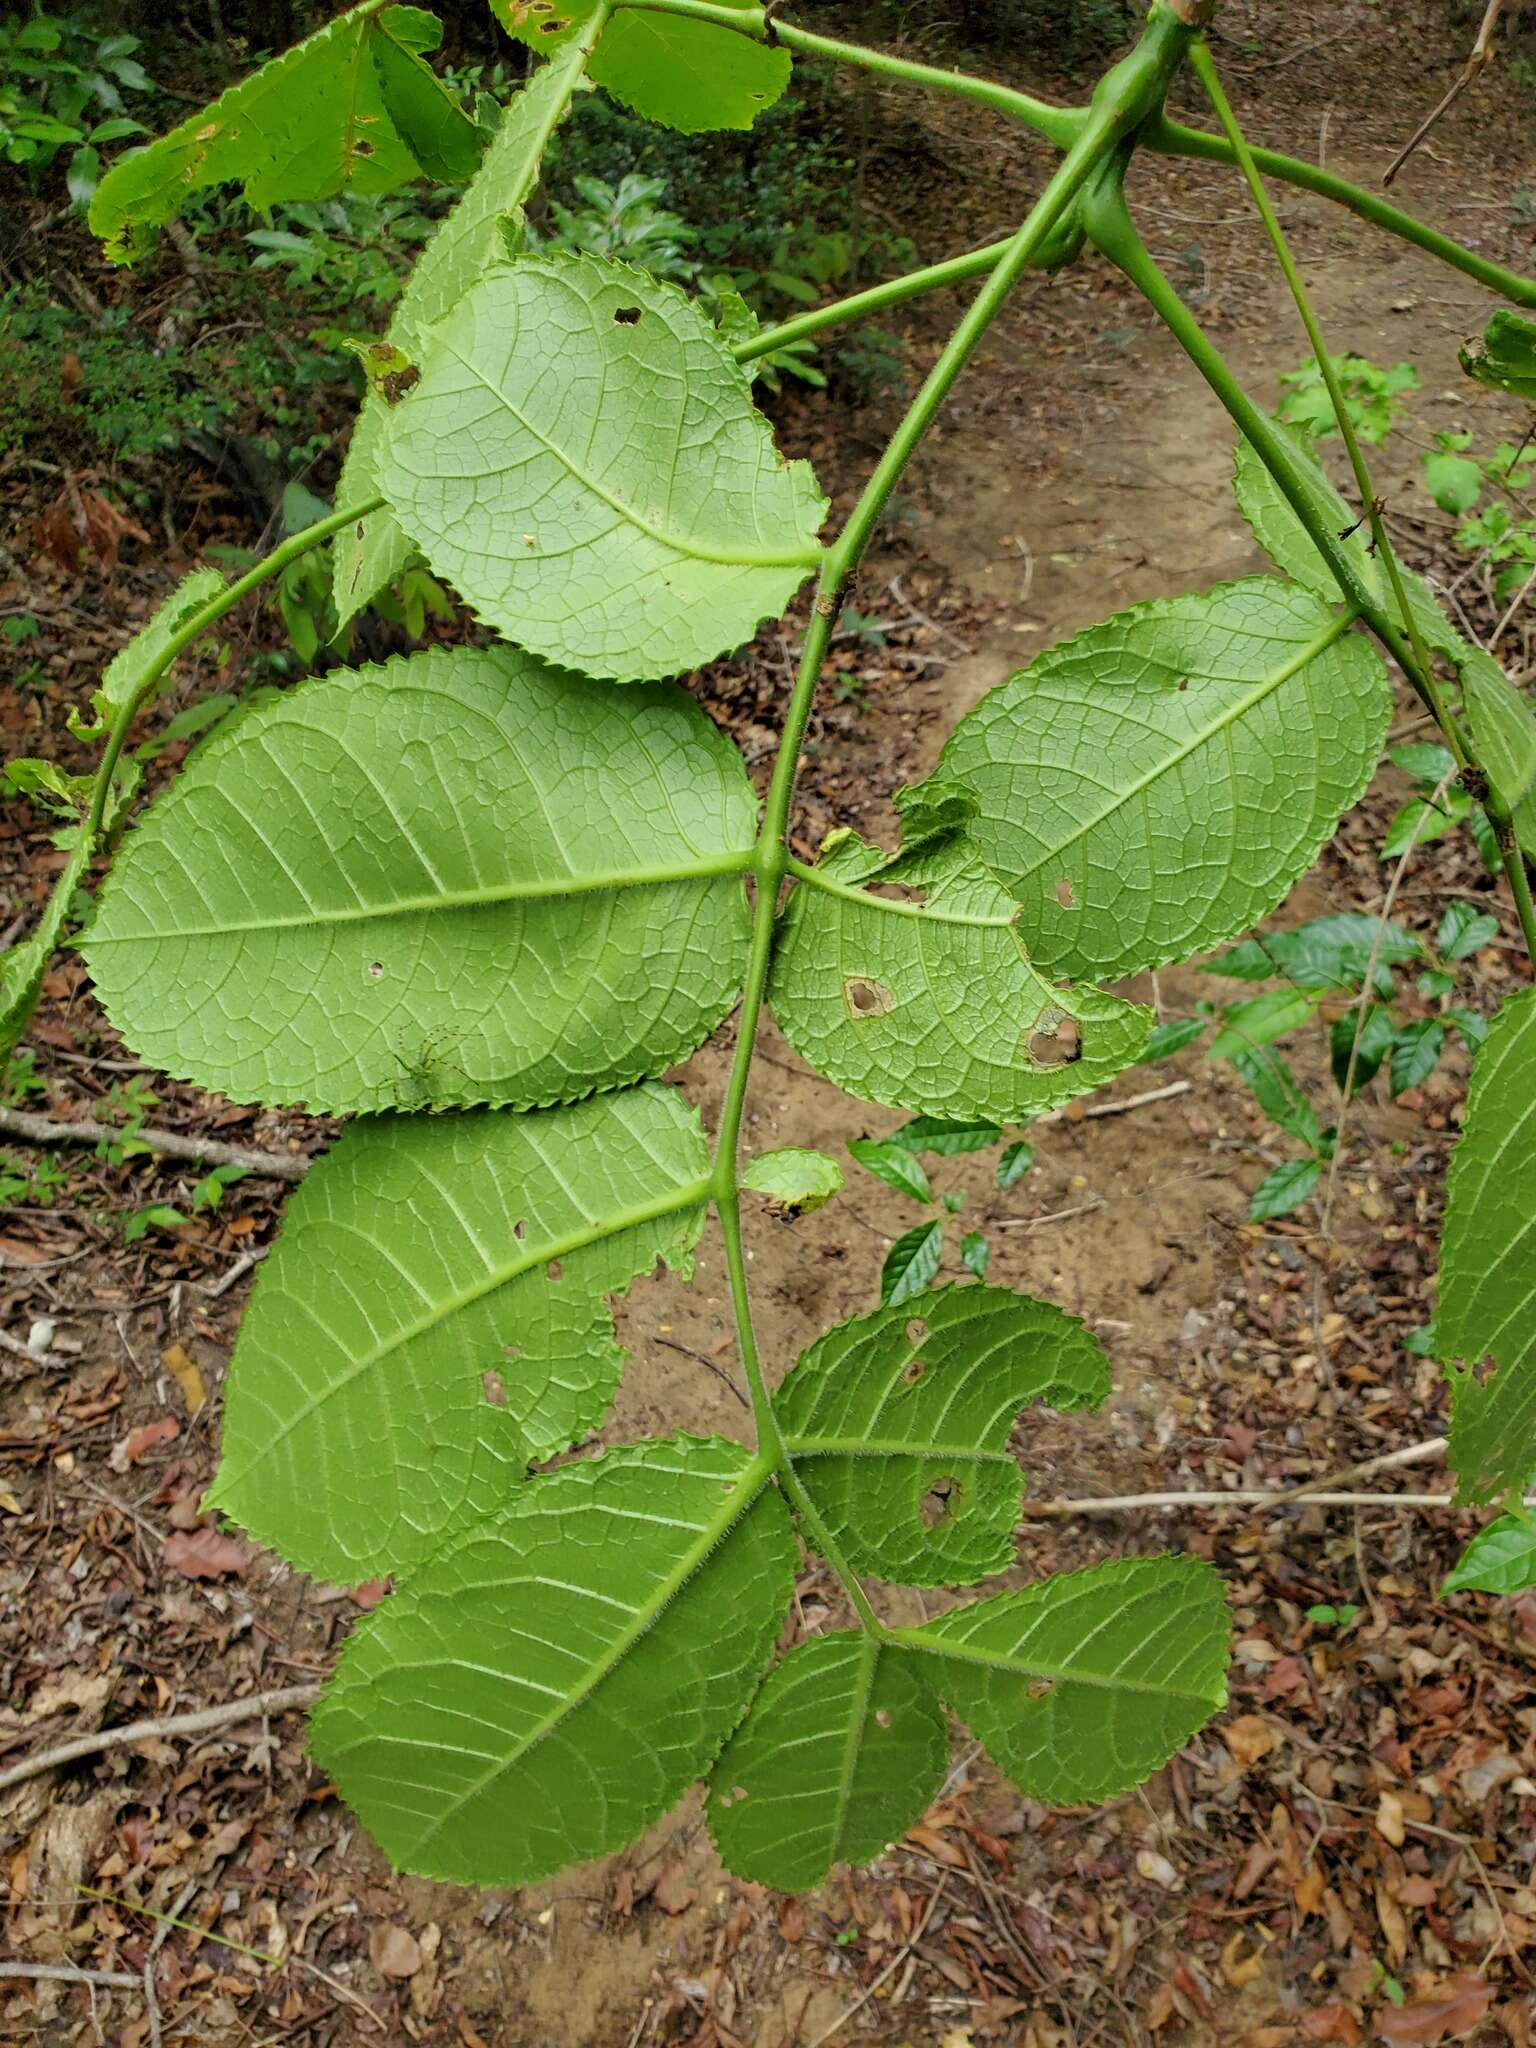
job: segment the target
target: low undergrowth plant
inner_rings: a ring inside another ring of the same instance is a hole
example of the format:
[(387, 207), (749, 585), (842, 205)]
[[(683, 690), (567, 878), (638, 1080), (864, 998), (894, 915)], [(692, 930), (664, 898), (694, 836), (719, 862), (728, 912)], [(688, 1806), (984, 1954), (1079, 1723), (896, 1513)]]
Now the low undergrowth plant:
[[(942, 1154), (946, 1130), (1015, 1131), (1141, 1060), (1154, 1016), (1111, 985), (1234, 940), (1281, 901), (1375, 772), (1393, 708), (1384, 648), (1433, 716), (1460, 783), (1485, 808), (1528, 944), (1536, 727), (1526, 702), (1393, 554), (1339, 382), (1268, 202), (1267, 178), (1318, 191), (1522, 305), (1536, 288), (1333, 175), (1247, 144), (1220, 88), (1195, 0), (1154, 5), (1141, 41), (1076, 108), (839, 42), (738, 0), (495, 0), (501, 20), (544, 56), (489, 143), (430, 71), (431, 17), (368, 0), (106, 175), (91, 216), (113, 255), (133, 258), (194, 191), (234, 182), (254, 204), (475, 174), (407, 282), (329, 513), (237, 579), (198, 569), (108, 667), (81, 726), (102, 736), (54, 899), (2, 970), (6, 1042), (20, 1031), (88, 866), (127, 813), (128, 730), (191, 640), (333, 535), (339, 622), (420, 561), (478, 617), (486, 640), (312, 679), (225, 718), (120, 845), (80, 944), (109, 1017), (144, 1062), (233, 1098), (353, 1118), (298, 1191), (250, 1299), (231, 1371), (213, 1505), (309, 1572), (394, 1587), (352, 1635), (312, 1722), (313, 1752), (397, 1865), (444, 1879), (521, 1883), (628, 1843), (701, 1775), (720, 1852), (742, 1876), (794, 1888), (877, 1852), (920, 1814), (944, 1777), (950, 1714), (1033, 1799), (1083, 1803), (1119, 1794), (1162, 1764), (1223, 1702), (1228, 1617), (1220, 1578), (1196, 1555), (1138, 1556), (1009, 1588), (1022, 1481), (1009, 1438), (1022, 1410), (1095, 1408), (1109, 1365), (1088, 1327), (1049, 1302), (976, 1281), (900, 1287), (787, 1362), (760, 1356), (741, 1230), (745, 1202), (793, 1213), (836, 1193), (842, 1169), (820, 1152), (742, 1153), (743, 1118), (765, 1009), (810, 1066), (861, 1100), (905, 1110), (907, 1159)], [(1015, 284), (1093, 244), (1139, 288), (1235, 420), (1237, 497), (1277, 572), (1139, 605), (1044, 653), (959, 722), (929, 778), (897, 793), (898, 845), (835, 831), (812, 862), (790, 851), (796, 769), (835, 625), (902, 472)], [(527, 250), (523, 222), (548, 142), (585, 83), (679, 130), (750, 128), (806, 54), (968, 100), (1045, 135), (1062, 160), (1007, 239), (761, 329), (712, 318), (676, 286), (589, 253)], [(1452, 1378), (1451, 1454), (1466, 1502), (1513, 1498), (1536, 1459), (1536, 1282), (1525, 1246), (1536, 1205), (1536, 993), (1523, 990), (1491, 1021), (1452, 1170), (1436, 1337)], [(1237, 165), (1274, 240), (1349, 451), (1356, 503), (1333, 491), (1301, 436), (1256, 408), (1136, 232), (1124, 173), (1143, 148)], [(840, 527), (805, 462), (784, 462), (751, 398), (750, 365), (777, 349), (966, 277), (978, 288)], [(571, 1457), (602, 1424), (623, 1369), (608, 1300), (661, 1261), (685, 1274), (711, 1211), (721, 1232), (753, 1427), (746, 1442), (670, 1434)], [(814, 599), (766, 798), (675, 676), (741, 644), (814, 578)], [(665, 1073), (736, 1013), (728, 1082), (712, 1131)], [(827, 1633), (787, 1638), (794, 1574), (808, 1551), (831, 1568), (844, 1612)], [(916, 1627), (889, 1621), (882, 1585), (962, 1589), (993, 1583)], [(1187, 63), (1218, 116), (1213, 133), (1169, 121), (1163, 95)], [(1520, 325), (1489, 334), (1486, 363), (1508, 364)]]

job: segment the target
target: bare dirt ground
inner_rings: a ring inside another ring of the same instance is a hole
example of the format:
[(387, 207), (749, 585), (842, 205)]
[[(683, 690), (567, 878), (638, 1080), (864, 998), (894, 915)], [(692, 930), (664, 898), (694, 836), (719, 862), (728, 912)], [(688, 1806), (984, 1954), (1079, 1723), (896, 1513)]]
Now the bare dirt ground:
[[(0, 1793), (7, 1956), (154, 1979), (156, 2016), (138, 1988), (0, 1981), (0, 2040), (43, 2043), (354, 2044), (411, 2040), (476, 2048), (638, 2048), (644, 2043), (737, 2044), (1214, 2043), (1529, 2041), (1536, 1892), (1536, 1611), (1434, 1590), (1472, 1522), (1440, 1510), (1229, 1510), (1027, 1519), (1015, 1577), (1174, 1544), (1215, 1558), (1231, 1588), (1236, 1646), (1231, 1710), (1145, 1790), (1104, 1810), (1046, 1813), (1000, 1781), (962, 1733), (939, 1804), (879, 1864), (794, 1900), (728, 1878), (690, 1799), (630, 1852), (525, 1892), (476, 1894), (393, 1876), (304, 1756), (302, 1717), (278, 1714), (186, 1739), (147, 1738)], [(1431, 1436), (1444, 1415), (1436, 1367), (1400, 1347), (1430, 1313), (1440, 1188), (1466, 1085), (1459, 1055), (1396, 1105), (1369, 1091), (1352, 1110), (1330, 1218), (1250, 1226), (1245, 1204), (1278, 1142), (1226, 1069), (1193, 1054), (1124, 1076), (1102, 1098), (1034, 1126), (1035, 1169), (1002, 1195), (988, 1159), (939, 1163), (993, 1243), (992, 1275), (1085, 1315), (1109, 1348), (1117, 1391), (1097, 1419), (1026, 1419), (1017, 1441), (1037, 1501), (1297, 1483)], [(80, 1731), (323, 1678), (361, 1601), (243, 1548), (199, 1556), (195, 1504), (216, 1460), (219, 1395), (250, 1267), (276, 1226), (278, 1184), (242, 1180), (216, 1215), (125, 1248), (118, 1211), (156, 1200), (185, 1204), (193, 1176), (165, 1161), (75, 1161), (100, 1198), (14, 1208), (0, 1235), (0, 1330), (47, 1347), (43, 1363), (0, 1353), (0, 1754), (16, 1759)], [(1262, 567), (1228, 489), (1232, 433), (1177, 351), (1102, 264), (1024, 287), (927, 452), (857, 603), (890, 624), (885, 648), (843, 642), (847, 682), (813, 730), (798, 830), (807, 850), (835, 823), (890, 834), (889, 791), (929, 767), (952, 720), (1035, 651), (1125, 605)], [(1370, 183), (1447, 76), (1470, 30), (1440, 7), (1250, 4), (1225, 9), (1234, 94), (1257, 133)], [(1514, 419), (1458, 376), (1454, 347), (1485, 315), (1479, 289), (1311, 200), (1283, 205), (1334, 346), (1420, 369), (1411, 435), (1465, 422), (1491, 443)], [(1152, 163), (1135, 180), (1146, 232), (1262, 399), (1305, 350), (1231, 175)], [(605, 1439), (676, 1427), (746, 1434), (719, 1247), (707, 1238), (694, 1283), (640, 1282), (619, 1311), (633, 1360)], [(874, 1302), (879, 1259), (915, 1213), (886, 1187), (856, 1175), (845, 1198), (792, 1226), (757, 1215), (749, 1236), (762, 1339), (777, 1372), (825, 1325)], [(1404, 201), (1518, 269), (1536, 254), (1508, 208), (1536, 127), (1529, 96), (1495, 80), (1447, 121), (1401, 182)], [(929, 158), (871, 189), (908, 232), (920, 189), (928, 254), (999, 231), (1038, 186), (1043, 154), (948, 107), (922, 112)], [(66, 955), (34, 1035), (37, 1111), (99, 1116), (136, 1076)], [(804, 1068), (769, 1028), (750, 1110), (750, 1143), (830, 1146), (900, 1120), (853, 1104)], [(1475, 1003), (1490, 1012), (1520, 973), (1512, 913), (1456, 836), (1414, 858), (1395, 914), (1427, 932), (1453, 896), (1499, 909), (1505, 934), (1475, 961)], [(1382, 903), (1381, 830), (1406, 786), (1389, 768), (1274, 923)], [(706, 701), (763, 769), (795, 628), (698, 680)], [(64, 588), (23, 558), (9, 602), (61, 612), (73, 696), (119, 631), (115, 591), (92, 574)], [(323, 1132), (163, 1086), (150, 1121), (287, 1152), (313, 1151)], [(1380, 463), (1410, 557), (1434, 570), (1445, 554), (1406, 433)], [(811, 404), (791, 407), (786, 430), (852, 481), (879, 418), (841, 425)], [(24, 910), (50, 858), (42, 821), (0, 845)], [(719, 1106), (731, 1027), (678, 1075), (707, 1117)], [(8, 752), (42, 751), (36, 703), (17, 691), (3, 708)], [(1185, 968), (1135, 990), (1179, 1015), (1212, 985)], [(837, 1618), (836, 1588), (812, 1569), (797, 1590), (807, 1630)], [(938, 346), (943, 307), (911, 316), (913, 368)], [(1321, 1108), (1329, 1090), (1321, 1041), (1295, 1062)], [(1304, 1619), (1320, 1600), (1362, 1609), (1343, 1635)], [(895, 1590), (890, 1611), (917, 1620), (923, 1595)]]

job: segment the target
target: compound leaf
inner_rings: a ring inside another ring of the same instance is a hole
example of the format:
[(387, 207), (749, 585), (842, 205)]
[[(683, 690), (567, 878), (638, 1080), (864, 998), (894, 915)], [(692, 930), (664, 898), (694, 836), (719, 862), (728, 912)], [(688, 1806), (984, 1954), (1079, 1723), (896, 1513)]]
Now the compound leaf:
[(87, 956), (106, 1010), (137, 1051), (158, 1066), (231, 1096), (336, 1111), (474, 1104), (533, 1107), (657, 1074), (700, 1044), (734, 1001), (747, 948), (748, 912), (731, 853), (751, 846), (757, 807), (738, 755), (687, 695), (666, 684), (624, 698), (511, 650), (458, 647), (317, 679), (226, 722), (124, 845), (89, 937)]
[(1439, 1590), (1442, 1595), (1459, 1590), (1479, 1590), (1506, 1596), (1518, 1595), (1536, 1585), (1536, 1524), (1524, 1515), (1502, 1515), (1474, 1537)]
[(1339, 636), (1338, 621), (1315, 596), (1272, 578), (1252, 578), (1200, 594), (1140, 604), (1048, 651), (986, 698), (960, 722), (944, 748), (935, 779), (971, 792), (977, 807), (970, 829), (980, 856), (1023, 906), (1020, 928), (1034, 964), (1044, 972), (1094, 978), (1120, 977), (1191, 954), (1247, 928), (1279, 902), (1369, 783), (1391, 713), (1391, 690), (1380, 658), (1360, 635)]
[(1293, 1213), (1313, 1194), (1321, 1177), (1323, 1165), (1316, 1157), (1286, 1161), (1275, 1167), (1265, 1176), (1250, 1198), (1249, 1215), (1251, 1220), (1257, 1222), (1275, 1219)]
[[(180, 213), (190, 193), (223, 184), (240, 184), (248, 205), (261, 209), (283, 200), (319, 200), (343, 190), (377, 194), (398, 188), (451, 157), (465, 176), (479, 147), (475, 128), (421, 60), (420, 50), (434, 47), (441, 33), (435, 17), (409, 6), (383, 6), (372, 0), (343, 14), (239, 83), (169, 133), (118, 158), (102, 178), (91, 201), (88, 220), (113, 260), (130, 261), (148, 246), (154, 230)], [(423, 126), (420, 95), (434, 94), (431, 122)], [(389, 84), (378, 63), (383, 51)], [(401, 133), (401, 114), (411, 134)]]
[[(1464, 1129), (1455, 1149), (1448, 1181), (1439, 1302), (1436, 1314), (1437, 1355), (1446, 1360), (1451, 1390), (1450, 1461), (1458, 1477), (1460, 1502), (1487, 1502), (1522, 1484), (1536, 1465), (1536, 1102), (1536, 989), (1508, 998), (1494, 1018), (1473, 1066)], [(1486, 1360), (1493, 1363), (1492, 1377), (1478, 1376)]]
[(743, 643), (765, 615), (779, 615), (821, 555), (815, 536), (826, 508), (806, 463), (784, 463), (751, 400), (749, 380), (697, 307), (676, 289), (635, 270), (585, 255), (522, 258), (479, 279), (434, 334), (419, 383), (389, 416), (377, 473), (402, 528), (486, 621), (521, 645), (590, 675), (626, 681), (683, 671)]
[(1459, 665), (1466, 710), (1480, 766), (1486, 771), (1490, 786), (1511, 818), (1517, 842), (1529, 858), (1536, 859), (1536, 717), (1527, 698), (1512, 684), (1499, 665), (1481, 649), (1471, 649)]
[(823, 1334), (787, 1375), (774, 1401), (789, 1450), (807, 1491), (856, 1571), (915, 1586), (969, 1583), (1010, 1566), (1024, 1483), (1007, 1441), (1019, 1411), (1036, 1400), (1062, 1411), (1097, 1407), (1110, 1390), (1107, 1362), (1098, 1343), (1079, 1321), (1048, 1303), (1003, 1288), (969, 1285), (933, 1290), (852, 1319)]
[(1360, 988), (1375, 958), (1374, 988), (1384, 997), (1393, 994), (1392, 967), (1422, 956), (1424, 948), (1419, 937), (1400, 924), (1358, 911), (1323, 915), (1291, 930), (1266, 932), (1245, 941), (1203, 964), (1203, 972), (1243, 980), (1285, 979), (1302, 989)]
[(795, 1538), (767, 1462), (730, 1443), (682, 1437), (639, 1444), (561, 1468), (515, 1489), (495, 1514), (434, 1554), (356, 1629), (312, 1721), (312, 1749), (397, 1869), (464, 1884), (521, 1885), (625, 1845), (662, 1814), (711, 1762), (746, 1707), (785, 1618), (797, 1556)]
[[(749, 128), (760, 113), (780, 98), (790, 78), (791, 54), (717, 25), (661, 14), (626, 10), (613, 16), (605, 26), (589, 67), (592, 79), (643, 118), (686, 133)], [(493, 11), (508, 32), (541, 51), (560, 46), (590, 22), (597, 0), (492, 0)], [(724, 4), (750, 8), (753, 0), (724, 0)]]
[[(1151, 1012), (1090, 988), (1072, 989), (1054, 983), (1034, 967), (1017, 931), (1018, 909), (960, 833), (940, 837), (893, 857), (847, 832), (828, 840), (821, 863), (795, 889), (782, 917), (770, 988), (773, 1011), (790, 1044), (819, 1072), (864, 1099), (943, 1119), (982, 1118), (995, 1123), (1022, 1122), (1097, 1086), (1141, 1056), (1152, 1021)], [(923, 890), (921, 903), (872, 894), (870, 884)]]
[(751, 1159), (740, 1172), (739, 1186), (765, 1195), (779, 1210), (790, 1217), (810, 1213), (834, 1197), (844, 1186), (844, 1176), (836, 1161), (819, 1151), (790, 1147), (762, 1153)]
[(349, 1583), (402, 1570), (430, 1552), (457, 1521), (500, 1500), (531, 1464), (565, 1449), (603, 1419), (625, 1363), (606, 1301), (661, 1259), (685, 1269), (703, 1226), (708, 1156), (697, 1113), (674, 1092), (653, 1084), (538, 1113), (367, 1120), (352, 1126), (309, 1173), (288, 1208), (239, 1330), (226, 1401), (222, 1464), (209, 1500), (303, 1570)]
[[(1287, 576), (1327, 601), (1338, 602), (1342, 594), (1328, 564), (1250, 442), (1240, 437), (1235, 453), (1234, 486), (1240, 507), (1260, 546)], [(1276, 430), (1287, 438), (1306, 495), (1320, 521), (1338, 536), (1360, 582), (1395, 624), (1399, 618), (1395, 596), (1385, 570), (1371, 551), (1369, 526), (1346, 505), (1316, 457), (1310, 437), (1302, 430), (1280, 426)], [(1427, 648), (1462, 658), (1468, 649), (1424, 579), (1402, 564), (1398, 564), (1411, 611)]]
[(738, 1877), (792, 1892), (820, 1884), (835, 1863), (866, 1864), (922, 1816), (942, 1784), (948, 1749), (947, 1723), (916, 1659), (883, 1644), (870, 1634), (833, 1633), (798, 1644), (771, 1672), (712, 1772), (707, 1818), (724, 1862)]
[(1460, 352), (1461, 365), (1470, 376), (1487, 386), (1536, 402), (1536, 321), (1502, 307), (1491, 316), (1481, 341), (1465, 345)]
[(1224, 1703), (1229, 1620), (1222, 1580), (1209, 1564), (1197, 1558), (1164, 1556), (1123, 1560), (1056, 1576), (1032, 1587), (963, 1606), (918, 1629), (897, 1631), (902, 1642), (938, 1658), (934, 1686), (1008, 1776), (1032, 1799), (1070, 1805), (1117, 1796), (1159, 1769)]
[[(569, 44), (514, 96), (471, 184), (424, 248), (409, 275), (386, 332), (385, 345), (400, 351), (418, 370), (435, 323), (448, 314), (472, 283), (503, 253), (503, 229), (509, 217), (515, 221), (535, 187), (548, 139), (567, 111), (586, 62), (586, 46), (578, 40)], [(334, 594), (339, 619), (343, 623), (404, 571), (415, 549), (387, 505), (339, 533), (334, 544)], [(369, 392), (359, 413), (337, 491), (336, 504), (360, 503), (380, 493), (379, 462), (391, 408), (380, 393)]]

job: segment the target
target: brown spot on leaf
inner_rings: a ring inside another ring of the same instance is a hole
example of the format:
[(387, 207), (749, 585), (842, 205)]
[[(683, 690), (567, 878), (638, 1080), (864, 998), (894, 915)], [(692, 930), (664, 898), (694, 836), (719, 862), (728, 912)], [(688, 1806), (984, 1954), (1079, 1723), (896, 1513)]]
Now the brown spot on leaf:
[(861, 977), (847, 977), (843, 984), (845, 1003), (851, 1016), (855, 1018), (888, 1014), (896, 1005), (895, 993), (883, 984)]

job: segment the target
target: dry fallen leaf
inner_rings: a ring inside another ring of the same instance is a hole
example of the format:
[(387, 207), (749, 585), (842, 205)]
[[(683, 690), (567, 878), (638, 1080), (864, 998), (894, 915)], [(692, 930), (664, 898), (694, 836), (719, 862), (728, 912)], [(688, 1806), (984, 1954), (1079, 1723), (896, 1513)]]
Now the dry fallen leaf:
[(173, 1344), (161, 1352), (161, 1362), (174, 1378), (181, 1392), (189, 1417), (195, 1417), (205, 1404), (207, 1398), (205, 1385), (199, 1368), (180, 1344)]
[(1232, 1935), (1222, 1949), (1220, 1960), (1221, 1969), (1226, 1982), (1234, 1989), (1241, 1989), (1260, 1975), (1263, 1965), (1263, 1956), (1247, 1929), (1239, 1928)]
[(1363, 2038), (1362, 2028), (1348, 2005), (1335, 2002), (1314, 2009), (1302, 2015), (1300, 2022), (1303, 2033), (1312, 2040), (1343, 2043), (1345, 2048), (1356, 2048)]
[(654, 1900), (669, 1915), (679, 1915), (697, 1900), (697, 1890), (688, 1884), (683, 1866), (675, 1863), (667, 1868), (657, 1880), (652, 1893)]
[(1483, 2018), (1495, 1995), (1492, 1987), (1473, 1976), (1455, 1978), (1441, 1997), (1413, 2001), (1402, 2007), (1384, 2006), (1371, 2017), (1374, 2034), (1397, 2048), (1428, 2048), (1448, 2037), (1457, 2039), (1471, 2032)]
[(165, 1416), (131, 1431), (112, 1448), (108, 1462), (113, 1471), (121, 1474), (137, 1463), (155, 1446), (172, 1440), (180, 1434), (180, 1424), (175, 1417)]
[(243, 1572), (248, 1561), (247, 1551), (241, 1543), (220, 1533), (216, 1528), (206, 1526), (189, 1531), (174, 1531), (166, 1540), (163, 1559), (170, 1568), (190, 1578), (213, 1578)]
[(1166, 1889), (1175, 1889), (1182, 1883), (1180, 1874), (1167, 1858), (1154, 1851), (1142, 1849), (1137, 1852), (1136, 1867), (1140, 1876)]
[(1250, 1714), (1238, 1717), (1224, 1725), (1221, 1734), (1236, 1762), (1246, 1768), (1256, 1763), (1279, 1745), (1279, 1738), (1269, 1723), (1262, 1716)]
[(1405, 1839), (1405, 1822), (1403, 1802), (1398, 1796), (1384, 1789), (1380, 1795), (1375, 1822), (1376, 1828), (1388, 1843), (1395, 1847), (1401, 1847)]
[(408, 1930), (390, 1922), (373, 1926), (369, 1935), (369, 1954), (375, 1968), (384, 1976), (396, 1979), (410, 1979), (422, 1966), (423, 1958), (420, 1943)]

